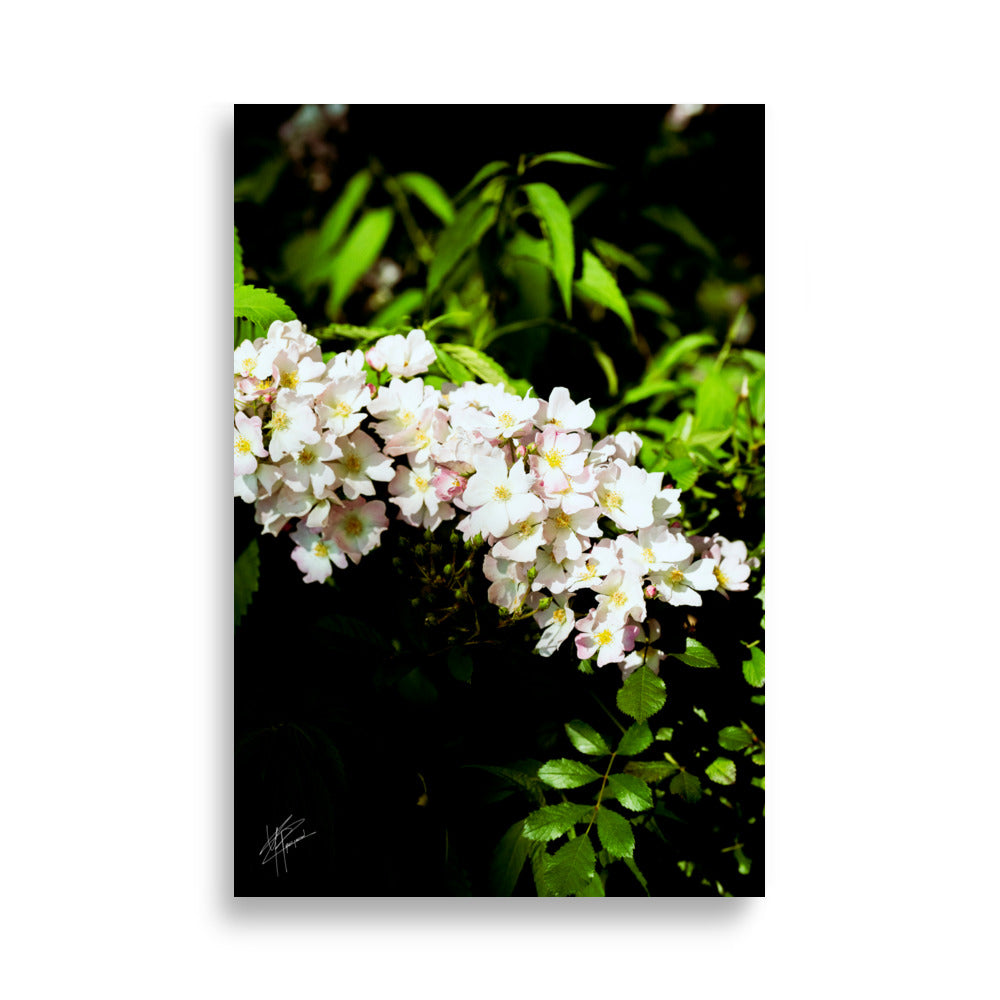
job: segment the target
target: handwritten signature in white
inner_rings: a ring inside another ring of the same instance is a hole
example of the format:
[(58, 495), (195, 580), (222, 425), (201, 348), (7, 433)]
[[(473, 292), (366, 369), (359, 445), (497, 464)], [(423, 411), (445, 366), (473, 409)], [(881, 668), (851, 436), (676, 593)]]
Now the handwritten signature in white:
[(293, 822), (291, 814), (274, 830), (273, 835), (265, 825), (266, 839), (264, 845), (258, 853), (262, 858), (261, 865), (274, 861), (276, 869), (276, 874), (280, 875), (282, 867), (287, 875), (287, 850), (309, 837), (315, 835), (315, 831), (308, 833), (300, 833), (295, 835), (305, 822), (304, 818)]

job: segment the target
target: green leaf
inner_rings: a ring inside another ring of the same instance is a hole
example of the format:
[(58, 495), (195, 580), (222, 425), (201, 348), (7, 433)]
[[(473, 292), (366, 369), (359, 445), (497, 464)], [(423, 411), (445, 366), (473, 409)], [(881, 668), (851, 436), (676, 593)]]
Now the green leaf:
[(616, 753), (620, 755), (631, 756), (641, 753), (651, 745), (653, 738), (650, 728), (646, 722), (641, 721), (635, 723), (624, 733), (619, 742)]
[(756, 646), (750, 647), (750, 660), (743, 662), (743, 671), (745, 679), (751, 686), (759, 688), (764, 686), (765, 672), (765, 654)]
[(608, 383), (609, 393), (612, 397), (618, 394), (618, 376), (612, 359), (599, 346), (596, 342), (592, 342), (592, 348), (594, 356), (604, 373)]
[(695, 412), (696, 423), (700, 430), (729, 428), (733, 424), (738, 395), (722, 372), (710, 372), (698, 387), (696, 395)]
[(235, 625), (239, 624), (251, 602), (253, 595), (258, 590), (259, 574), (259, 548), (257, 539), (253, 539), (235, 561), (234, 572)]
[(377, 260), (390, 234), (395, 218), (393, 209), (387, 207), (368, 211), (361, 218), (343, 242), (330, 265), (328, 272), (332, 286), (327, 305), (327, 314), (332, 319), (338, 315), (343, 304), (358, 282)]
[(494, 176), (511, 165), (505, 161), (492, 161), (477, 171), (473, 178), (456, 196), (454, 200), (456, 203), (460, 201), (481, 183), (487, 179)]
[(333, 339), (346, 339), (360, 343), (379, 338), (389, 333), (388, 329), (378, 329), (371, 327), (364, 327), (339, 323), (331, 323), (317, 330), (310, 331), (320, 340)]
[(599, 773), (586, 764), (581, 762), (565, 758), (547, 761), (539, 768), (538, 777), (552, 788), (566, 789), (580, 787), (601, 777)]
[(443, 231), (438, 239), (434, 257), (429, 266), (426, 290), (426, 303), (430, 302), (444, 282), (455, 269), (462, 258), (479, 244), (483, 236), (496, 220), (498, 211), (496, 203), (473, 200), (460, 210), (451, 224)]
[(522, 836), (524, 821), (518, 821), (510, 827), (494, 851), (490, 868), (490, 884), (496, 896), (509, 896), (513, 893), (525, 861), (531, 851), (537, 850), (539, 845), (532, 844)]
[(603, 183), (596, 183), (583, 188), (577, 195), (572, 198), (568, 205), (571, 217), (574, 220), (607, 190), (607, 185)]
[(686, 649), (684, 653), (672, 653), (667, 655), (672, 656), (689, 666), (700, 668), (717, 668), (719, 665), (714, 655), (703, 644), (689, 636), (686, 641)]
[(674, 393), (678, 387), (678, 383), (674, 381), (662, 380), (645, 382), (627, 391), (622, 398), (620, 405), (626, 406), (652, 396), (660, 395), (664, 393)]
[(751, 866), (751, 859), (747, 858), (742, 849), (738, 844), (733, 851), (734, 857), (737, 861), (739, 873), (743, 875), (749, 874)]
[(615, 278), (594, 254), (587, 250), (583, 250), (583, 270), (581, 278), (574, 283), (574, 290), (583, 297), (604, 306), (617, 314), (626, 325), (634, 340), (635, 334), (634, 322), (627, 302), (621, 292)]
[(698, 479), (699, 473), (698, 467), (687, 457), (680, 457), (666, 463), (666, 470), (677, 488), (685, 491), (690, 489)]
[(730, 726), (726, 727), (719, 731), (718, 737), (718, 741), (721, 747), (728, 750), (741, 750), (753, 743), (753, 738), (747, 730), (741, 727)]
[(748, 388), (748, 399), (753, 419), (759, 424), (763, 424), (765, 420), (765, 376), (762, 372), (750, 378)]
[[(444, 349), (438, 349), (437, 354), (437, 363), (448, 379), (459, 387), (468, 381), (474, 381), (473, 374), (456, 359), (450, 356)], [(437, 345), (442, 348), (446, 345)]]
[(603, 804), (597, 814), (596, 826), (599, 839), (604, 849), (614, 858), (631, 858), (634, 852), (635, 840), (631, 825), (626, 819)]
[(716, 248), (697, 228), (691, 220), (675, 206), (650, 206), (642, 211), (642, 216), (676, 235), (686, 244), (700, 251), (710, 258), (715, 259), (718, 255)]
[(597, 238), (592, 238), (591, 242), (603, 262), (609, 267), (613, 265), (624, 266), (641, 280), (649, 282), (652, 278), (652, 273), (637, 258), (613, 244)]
[(398, 693), (406, 700), (419, 705), (428, 705), (437, 701), (438, 693), (434, 684), (417, 668), (413, 668), (398, 681)]
[(625, 765), (624, 772), (636, 776), (645, 782), (654, 784), (675, 773), (678, 769), (677, 765), (668, 761), (630, 761)]
[(462, 682), (471, 683), (473, 671), (473, 661), (467, 650), (457, 646), (450, 649), (447, 659), (448, 668), (453, 677)]
[(714, 335), (706, 333), (699, 333), (685, 336), (676, 341), (669, 343), (662, 348), (650, 363), (646, 376), (648, 378), (654, 375), (668, 374), (671, 369), (688, 355), (692, 354), (703, 347), (716, 345), (717, 340)]
[(620, 710), (637, 721), (642, 722), (656, 713), (664, 706), (666, 699), (665, 682), (645, 665), (638, 668), (627, 678), (617, 694), (616, 702)]
[(577, 897), (605, 897), (604, 885), (601, 876), (595, 875), (587, 884), (583, 890), (577, 893)]
[(668, 741), (672, 739), (673, 733), (674, 731), (672, 727), (662, 727), (657, 730), (654, 738), (658, 741)]
[(385, 306), (374, 315), (371, 320), (372, 326), (391, 327), (407, 316), (413, 315), (423, 304), (424, 294), (422, 289), (411, 288), (400, 293), (399, 296)]
[(249, 201), (260, 204), (266, 201), (289, 161), (282, 152), (277, 155), (263, 162), (255, 173), (239, 178), (234, 184), (234, 201)]
[(764, 766), (765, 762), (765, 753), (761, 751), (750, 757), (752, 762), (760, 766)]
[(624, 862), (628, 868), (636, 878), (648, 897), (650, 895), (647, 881), (635, 863), (633, 859), (627, 857)]
[(449, 343), (436, 345), (439, 355), (441, 351), (445, 352), (474, 374), (484, 381), (493, 384), (505, 383), (509, 387), (515, 382), (497, 362), (482, 352), (463, 344)]
[(352, 217), (363, 202), (372, 182), (370, 170), (363, 169), (349, 179), (337, 200), (324, 218), (321, 225), (316, 245), (316, 253), (321, 254), (334, 249), (346, 231)]
[(446, 225), (452, 222), (455, 214), (451, 203), (443, 188), (429, 176), (419, 173), (410, 173), (399, 174), (396, 179), (400, 186), (409, 193), (414, 195), (435, 215)]
[(526, 167), (530, 168), (545, 162), (554, 162), (587, 166), (610, 170), (614, 168), (610, 165), (605, 164), (571, 152), (562, 151), (537, 155), (528, 162)]
[(605, 794), (618, 800), (622, 806), (633, 811), (640, 811), (652, 807), (652, 794), (646, 783), (634, 775), (622, 773), (609, 775), (607, 783)]
[(698, 777), (686, 771), (680, 771), (671, 781), (669, 787), (670, 792), (679, 796), (689, 803), (697, 802), (702, 797), (701, 784)]
[(541, 221), (544, 231), (552, 249), (552, 271), (561, 295), (567, 316), (571, 316), (572, 287), (575, 256), (572, 223), (568, 207), (556, 190), (549, 185), (541, 183), (524, 184), (523, 189), (527, 195), (532, 212)]
[(288, 322), (295, 319), (295, 314), (283, 300), (273, 292), (250, 285), (239, 285), (234, 287), (234, 316), (245, 318), (261, 329), (265, 336), (270, 325), (276, 321)]
[(602, 736), (591, 726), (580, 720), (574, 720), (564, 726), (570, 740), (576, 749), (585, 754), (596, 756), (610, 754), (610, 748)]
[(533, 841), (551, 841), (563, 835), (577, 823), (586, 820), (593, 812), (595, 806), (564, 802), (558, 804), (545, 806), (531, 813), (524, 821), (523, 837)]
[(595, 876), (596, 856), (588, 836), (578, 836), (561, 847), (550, 857), (541, 872), (541, 879), (546, 895), (559, 896), (576, 895), (586, 891), (591, 879)]
[(735, 764), (732, 760), (720, 757), (715, 759), (706, 769), (706, 776), (715, 783), (723, 785), (730, 785), (734, 783), (736, 779), (736, 768)]
[(234, 226), (234, 285), (242, 285), (244, 282), (244, 272), (241, 246), (236, 228)]
[(663, 317), (668, 317), (674, 314), (674, 310), (663, 296), (648, 290), (639, 288), (628, 297), (630, 305), (643, 308)]

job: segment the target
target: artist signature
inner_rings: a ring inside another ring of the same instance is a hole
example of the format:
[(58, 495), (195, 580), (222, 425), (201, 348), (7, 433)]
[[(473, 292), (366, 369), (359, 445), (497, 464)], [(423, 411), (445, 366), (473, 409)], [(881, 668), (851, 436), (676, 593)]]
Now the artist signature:
[(276, 869), (276, 874), (280, 875), (282, 867), (287, 874), (287, 851), (292, 847), (308, 837), (315, 835), (315, 831), (308, 833), (298, 833), (299, 828), (305, 823), (304, 819), (292, 822), (291, 815), (271, 833), (265, 825), (266, 839), (264, 845), (258, 853), (262, 858), (261, 865), (274, 861)]

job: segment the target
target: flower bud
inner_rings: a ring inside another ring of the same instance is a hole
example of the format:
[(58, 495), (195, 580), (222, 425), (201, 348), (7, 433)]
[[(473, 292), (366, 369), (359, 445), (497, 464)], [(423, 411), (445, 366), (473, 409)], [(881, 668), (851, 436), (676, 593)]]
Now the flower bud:
[(655, 598), (658, 592), (656, 586), (651, 584), (644, 588), (644, 594), (647, 599), (651, 600)]
[(527, 574), (527, 578), (529, 582), (533, 582), (537, 575), (537, 567), (533, 565), (528, 568)]
[(501, 617), (507, 617), (510, 612), (506, 607), (499, 607), (498, 612)]
[(442, 574), (447, 576), (451, 574), (453, 568), (451, 563), (448, 563), (443, 566), (442, 570)]
[(552, 600), (551, 596), (545, 596), (540, 599), (538, 609), (539, 611), (544, 610), (551, 604)]

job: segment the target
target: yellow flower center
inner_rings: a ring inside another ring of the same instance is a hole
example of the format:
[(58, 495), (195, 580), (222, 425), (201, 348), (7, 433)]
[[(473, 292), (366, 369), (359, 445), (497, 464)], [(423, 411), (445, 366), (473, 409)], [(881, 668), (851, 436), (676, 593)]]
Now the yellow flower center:
[(550, 450), (542, 453), (543, 459), (553, 468), (562, 468), (564, 453), (555, 449)]
[(285, 371), (281, 373), (280, 383), (281, 387), (293, 389), (296, 387), (299, 381), (297, 371)]
[(249, 453), (252, 449), (252, 443), (246, 438), (242, 436), (236, 441), (234, 451), (237, 453), (244, 454)]
[(520, 537), (525, 538), (531, 535), (535, 527), (535, 525), (531, 522), (526, 520), (520, 523), (517, 530)]
[(251, 356), (243, 359), (242, 365), (243, 375), (249, 376), (256, 364), (256, 357)]
[(300, 464), (305, 465), (309, 465), (315, 462), (316, 458), (315, 454), (308, 447), (304, 447), (297, 456), (296, 461)]
[(364, 528), (361, 519), (355, 514), (351, 514), (345, 518), (343, 524), (345, 533), (351, 537), (355, 537), (363, 533)]
[(553, 613), (553, 619), (560, 624), (564, 624), (566, 620), (566, 613), (565, 609), (561, 608), (556, 608)]
[(608, 602), (612, 607), (619, 608), (623, 606), (627, 603), (627, 595), (622, 591), (620, 590), (611, 595)]
[(556, 516), (555, 519), (556, 526), (563, 529), (568, 529), (572, 527), (570, 519), (568, 515), (564, 511), (560, 510)]
[(268, 426), (275, 431), (281, 431), (287, 428), (290, 422), (288, 415), (285, 411), (275, 410), (272, 415), (272, 419)]
[(668, 573), (667, 579), (671, 585), (676, 585), (684, 582), (684, 574), (679, 569), (675, 568)]
[(352, 473), (357, 473), (361, 468), (361, 462), (359, 458), (356, 454), (352, 453), (345, 457), (344, 462), (345, 467)]
[(334, 415), (343, 418), (350, 416), (353, 412), (349, 404), (343, 401), (338, 401), (333, 408)]
[(417, 489), (421, 491), (426, 490), (428, 485), (428, 481), (422, 477), (416, 476), (414, 479), (414, 483)]
[(642, 552), (643, 557), (647, 564), (651, 565), (656, 562), (656, 558), (654, 552), (650, 547), (645, 547)]
[(603, 495), (604, 497), (604, 505), (610, 509), (621, 510), (623, 503), (623, 498), (621, 494), (611, 490), (605, 490)]
[(716, 566), (713, 570), (715, 576), (720, 585), (724, 587), (727, 587), (729, 581), (727, 576), (723, 574), (720, 567)]
[(318, 541), (314, 544), (313, 551), (314, 555), (321, 558), (325, 558), (329, 556), (329, 551), (326, 545), (322, 541)]
[(414, 414), (409, 411), (404, 411), (399, 414), (399, 422), (404, 426), (408, 426), (412, 424), (415, 418)]
[(506, 429), (508, 429), (516, 424), (516, 420), (509, 412), (505, 411), (498, 418), (501, 426)]
[(595, 635), (595, 639), (600, 646), (606, 645), (612, 641), (613, 635), (610, 629), (605, 629)]
[(495, 500), (506, 501), (510, 499), (512, 494), (506, 486), (501, 485), (495, 488), (494, 495)]

